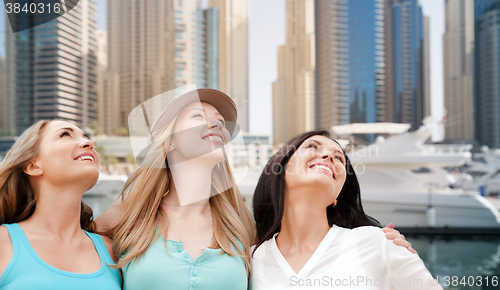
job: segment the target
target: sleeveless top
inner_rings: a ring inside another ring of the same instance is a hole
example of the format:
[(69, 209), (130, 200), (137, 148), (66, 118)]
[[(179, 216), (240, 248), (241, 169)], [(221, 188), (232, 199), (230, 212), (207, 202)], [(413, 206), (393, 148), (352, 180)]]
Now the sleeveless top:
[[(194, 261), (183, 247), (182, 242), (178, 242), (170, 240), (165, 241), (163, 237), (159, 236), (149, 247), (143, 255), (133, 260), (128, 264), (122, 268), (124, 283), (124, 290), (146, 290), (165, 289), (186, 290), (190, 289), (215, 290), (227, 289), (236, 290), (247, 290), (248, 284), (248, 280), (244, 261), (241, 257), (233, 256), (223, 252), (221, 248), (217, 249), (205, 248), (202, 254)], [(240, 248), (243, 249), (242, 244), (238, 241)], [(233, 246), (233, 251), (237, 252)]]
[(12, 258), (0, 277), (0, 290), (34, 289), (45, 290), (70, 289), (79, 290), (90, 289), (94, 290), (101, 289), (117, 290), (121, 289), (121, 279), (118, 270), (110, 268), (107, 264), (112, 265), (114, 263), (102, 239), (99, 235), (84, 231), (92, 241), (101, 261), (101, 268), (95, 272), (82, 274), (65, 271), (56, 268), (43, 261), (37, 254), (30, 244), (22, 228), (16, 223), (12, 224), (3, 224), (8, 230), (11, 240), (13, 248)]

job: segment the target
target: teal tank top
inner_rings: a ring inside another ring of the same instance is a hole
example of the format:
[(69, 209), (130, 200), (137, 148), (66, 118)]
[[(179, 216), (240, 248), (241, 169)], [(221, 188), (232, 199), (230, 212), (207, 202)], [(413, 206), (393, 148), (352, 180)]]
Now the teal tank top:
[(214, 249), (206, 248), (202, 254), (194, 261), (183, 247), (182, 242), (167, 240), (165, 249), (165, 240), (161, 236), (152, 243), (143, 256), (133, 260), (128, 264), (122, 268), (124, 283), (124, 290), (155, 290), (160, 289), (189, 290), (221, 290), (225, 289), (236, 290), (247, 290), (248, 282), (244, 260), (240, 257), (227, 254), (220, 249)]
[(92, 289), (93, 290), (103, 289), (110, 290), (117, 290), (121, 289), (121, 278), (119, 272), (115, 269), (111, 269), (107, 264), (112, 265), (114, 263), (101, 237), (95, 234), (84, 231), (92, 241), (101, 261), (101, 266), (99, 270), (93, 273), (83, 274), (69, 272), (58, 269), (44, 262), (37, 254), (30, 244), (23, 230), (17, 223), (12, 224), (3, 224), (8, 230), (13, 246), (13, 254), (11, 260), (6, 268), (0, 276), (0, 290), (36, 289), (41, 290), (56, 290), (61, 289), (84, 290)]

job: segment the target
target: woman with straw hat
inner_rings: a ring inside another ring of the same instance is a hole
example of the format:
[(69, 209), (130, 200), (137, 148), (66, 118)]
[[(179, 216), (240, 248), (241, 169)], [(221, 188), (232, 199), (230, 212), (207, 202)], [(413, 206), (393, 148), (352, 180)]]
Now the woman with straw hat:
[(235, 103), (222, 92), (210, 89), (199, 89), (178, 97), (166, 107), (151, 127), (149, 145), (141, 165), (132, 174), (126, 183), (121, 198), (96, 220), (100, 229), (107, 230), (112, 229), (115, 249), (119, 258), (117, 266), (123, 269), (124, 289), (233, 289), (246, 289), (250, 267), (249, 249), (255, 238), (255, 229), (252, 217), (234, 183), (229, 166), (222, 149), (229, 141), (234, 132), (237, 115)]

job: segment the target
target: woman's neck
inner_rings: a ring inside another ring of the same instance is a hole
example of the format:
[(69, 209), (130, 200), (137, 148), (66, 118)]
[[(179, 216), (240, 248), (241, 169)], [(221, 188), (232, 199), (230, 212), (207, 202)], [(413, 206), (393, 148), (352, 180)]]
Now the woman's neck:
[[(307, 252), (314, 251), (321, 242), (330, 229), (327, 217), (326, 209), (319, 209), (310, 205), (310, 204), (301, 202), (291, 203), (285, 197), (284, 206), (285, 209), (283, 215), (280, 232), (276, 241), (280, 250), (299, 252)], [(294, 195), (301, 193), (293, 193)]]
[(80, 216), (81, 212), (81, 205), (82, 197), (85, 191), (82, 189), (69, 186), (57, 186), (44, 182), (40, 182), (37, 187), (38, 195), (37, 193), (36, 207), (34, 213), (24, 222), (31, 232), (41, 233), (56, 236), (62, 239), (72, 239), (76, 234), (81, 232)]
[(170, 189), (169, 196), (175, 189), (176, 198), (169, 202), (173, 206), (176, 200), (181, 206), (192, 205), (197, 206), (202, 205), (206, 205), (211, 194), (212, 180), (212, 171), (215, 165), (215, 164), (207, 162), (201, 162), (197, 159), (193, 159), (174, 164), (170, 166), (172, 177), (172, 182), (176, 184)]

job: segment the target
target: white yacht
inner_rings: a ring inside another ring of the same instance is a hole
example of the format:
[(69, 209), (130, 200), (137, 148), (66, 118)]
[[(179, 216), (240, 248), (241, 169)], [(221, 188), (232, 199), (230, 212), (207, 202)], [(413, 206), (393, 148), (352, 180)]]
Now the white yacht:
[(467, 163), (467, 172), (474, 177), (473, 184), (474, 188), (482, 190), (486, 196), (492, 195), (498, 197), (500, 194), (500, 149), (490, 150), (487, 146), (483, 146), (481, 153), (473, 154), (472, 158)]
[(407, 132), (409, 125), (401, 124), (353, 124), (333, 127), (334, 132), (345, 134), (370, 133), (401, 133), (387, 138), (379, 137), (372, 145), (355, 147), (348, 155), (355, 169), (361, 188), (362, 203), (365, 212), (375, 218), (383, 225), (393, 222), (397, 229), (405, 233), (500, 233), (500, 214), (497, 208), (475, 191), (469, 191), (462, 188), (450, 188), (450, 184), (456, 181), (443, 167), (464, 164), (471, 156), (471, 145), (429, 145), (424, 143), (432, 136), (433, 122), (426, 122), (417, 131)]

